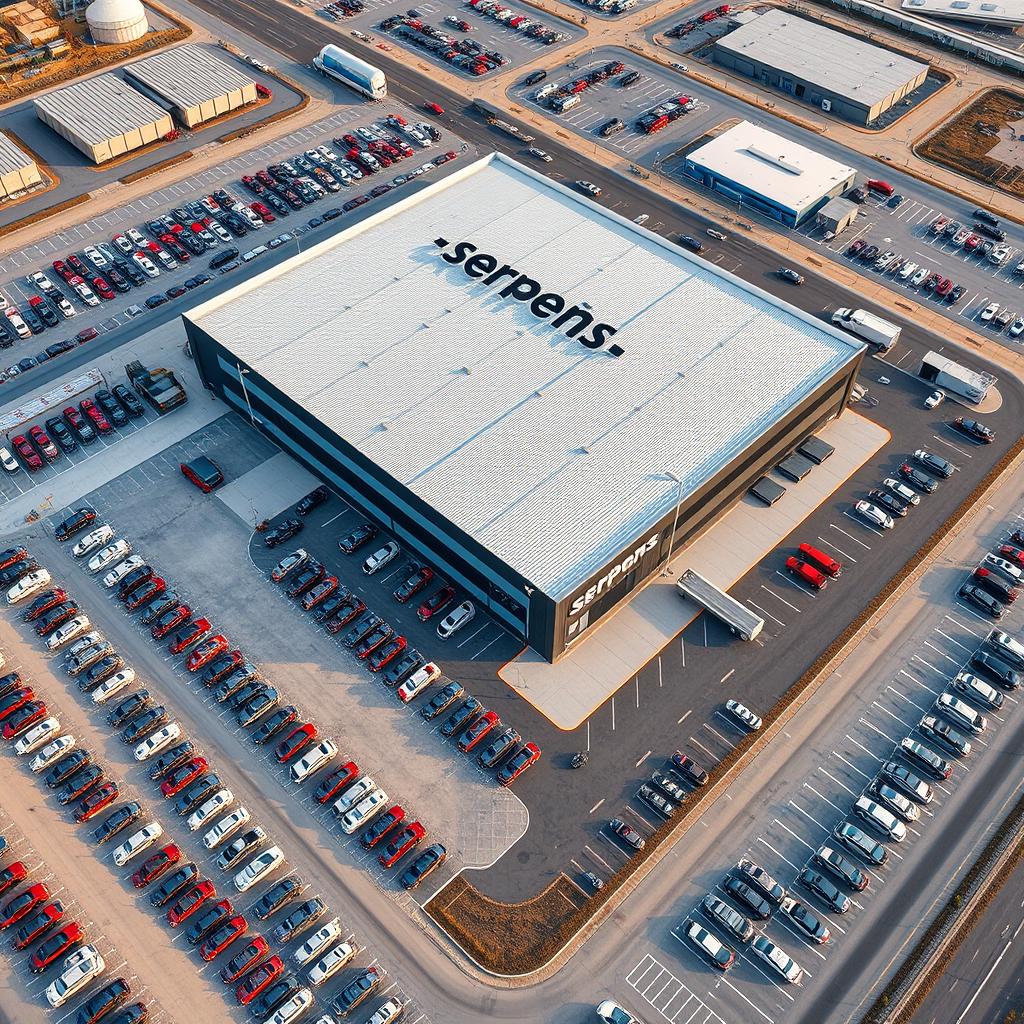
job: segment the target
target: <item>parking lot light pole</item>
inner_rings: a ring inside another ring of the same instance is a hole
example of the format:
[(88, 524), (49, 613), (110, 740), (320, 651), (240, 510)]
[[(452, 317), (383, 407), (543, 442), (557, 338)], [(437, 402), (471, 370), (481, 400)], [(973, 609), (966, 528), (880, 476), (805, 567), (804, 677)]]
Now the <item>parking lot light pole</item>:
[(535, 588), (528, 586), (524, 586), (524, 591), (527, 597), (526, 608), (526, 626), (524, 639), (528, 642), (529, 640), (530, 616), (530, 607)]
[(673, 522), (667, 552), (665, 564), (663, 572), (667, 569), (671, 559), (680, 506), (682, 497), (683, 479), (674, 472), (669, 470), (665, 470), (663, 475), (677, 483), (677, 497)]
[(236, 368), (239, 374), (239, 378), (252, 425), (256, 427), (257, 425), (245, 382), (245, 378), (250, 372), (248, 368), (243, 369), (237, 361)]

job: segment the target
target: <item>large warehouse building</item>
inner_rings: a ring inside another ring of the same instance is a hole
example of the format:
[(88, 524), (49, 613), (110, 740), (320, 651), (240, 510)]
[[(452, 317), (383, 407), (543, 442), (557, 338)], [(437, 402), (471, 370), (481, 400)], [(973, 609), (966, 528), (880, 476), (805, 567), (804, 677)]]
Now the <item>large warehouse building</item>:
[(685, 168), (688, 174), (733, 202), (746, 204), (789, 226), (797, 226), (833, 198), (840, 195), (853, 186), (857, 171), (815, 151), (744, 120), (686, 155)]
[(190, 44), (161, 52), (125, 67), (125, 73), (142, 92), (171, 107), (175, 116), (185, 126), (191, 128), (257, 100), (256, 81), (213, 55), (206, 47)]
[(174, 128), (170, 114), (112, 73), (105, 73), (53, 91), (33, 100), (37, 117), (96, 163), (101, 163), (159, 140)]
[(887, 49), (782, 10), (770, 9), (714, 41), (715, 62), (856, 124), (868, 125), (927, 80), (928, 66)]
[(40, 183), (42, 179), (37, 165), (33, 157), (22, 150), (5, 134), (0, 133), (0, 199), (4, 199)]
[(549, 660), (555, 660), (664, 566), (669, 557), (725, 514), (758, 476), (844, 407), (863, 355), (863, 345), (504, 156), (492, 154), (190, 311), (184, 323), (201, 376), (212, 390), (418, 556), (429, 562)]

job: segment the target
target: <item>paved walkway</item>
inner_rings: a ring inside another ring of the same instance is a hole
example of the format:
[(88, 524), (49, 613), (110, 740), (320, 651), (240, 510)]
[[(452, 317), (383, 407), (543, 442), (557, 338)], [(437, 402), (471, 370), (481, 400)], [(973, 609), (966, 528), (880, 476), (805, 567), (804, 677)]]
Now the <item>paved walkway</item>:
[(682, 571), (692, 567), (720, 588), (727, 589), (758, 563), (891, 438), (883, 427), (849, 410), (817, 434), (835, 447), (835, 453), (797, 485), (776, 477), (788, 489), (784, 497), (768, 509), (748, 495), (728, 515), (684, 551), (668, 567), (610, 619), (583, 640), (568, 656), (553, 667), (530, 650), (503, 667), (499, 673), (502, 679), (561, 730), (575, 729), (682, 631), (702, 610), (679, 596), (675, 583)]

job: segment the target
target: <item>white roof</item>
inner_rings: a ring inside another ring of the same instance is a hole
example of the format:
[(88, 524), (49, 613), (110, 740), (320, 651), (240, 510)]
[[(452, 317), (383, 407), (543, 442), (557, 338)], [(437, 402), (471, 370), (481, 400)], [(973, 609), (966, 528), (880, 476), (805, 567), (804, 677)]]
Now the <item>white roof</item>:
[(814, 21), (777, 9), (771, 9), (715, 41), (716, 48), (769, 66), (794, 78), (817, 85), (825, 91), (871, 108), (928, 71), (928, 65), (869, 42), (860, 36), (837, 31)]
[[(679, 493), (696, 489), (862, 349), (838, 332), (506, 157), (494, 153), (192, 310), (187, 318), (455, 524), (553, 598), (563, 597), (675, 504)], [(500, 297), (501, 282), (487, 286), (439, 257), (465, 239), (573, 304), (588, 301), (596, 321), (614, 325), (623, 356), (587, 348), (531, 314), (528, 304)]]
[(986, 0), (902, 0), (901, 9), (914, 13), (967, 21), (1016, 24), (1024, 23), (1024, 0), (1004, 0), (1000, 3), (993, 3)]
[(837, 184), (853, 180), (855, 170), (810, 149), (747, 121), (743, 121), (686, 155), (686, 161), (709, 170), (775, 202), (798, 213), (833, 190)]
[(139, 0), (95, 0), (86, 9), (86, 17), (88, 25), (100, 28), (114, 28), (132, 26), (147, 20), (145, 8)]
[(126, 74), (146, 86), (171, 103), (182, 108), (193, 107), (254, 85), (252, 78), (215, 56), (206, 48), (192, 43), (167, 50), (124, 67)]
[(0, 174), (5, 174), (33, 167), (35, 163), (34, 158), (19, 148), (10, 137), (0, 131)]

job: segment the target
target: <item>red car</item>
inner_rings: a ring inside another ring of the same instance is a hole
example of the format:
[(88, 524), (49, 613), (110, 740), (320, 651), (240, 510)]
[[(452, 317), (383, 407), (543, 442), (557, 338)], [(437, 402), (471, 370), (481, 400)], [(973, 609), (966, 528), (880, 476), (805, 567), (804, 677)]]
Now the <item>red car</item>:
[(173, 609), (173, 613), (167, 613), (159, 618), (151, 629), (151, 634), (154, 639), (162, 639), (169, 633), (187, 621), (192, 616), (189, 606), (182, 604)]
[(417, 570), (394, 591), (394, 598), (401, 603), (405, 603), (422, 590), (430, 583), (434, 575), (433, 570), (427, 567), (422, 567)]
[(402, 652), (407, 648), (407, 639), (402, 635), (391, 639), (371, 654), (367, 660), (369, 670), (375, 673), (380, 671)]
[(214, 883), (208, 879), (203, 879), (177, 899), (167, 914), (167, 921), (171, 928), (177, 928), (210, 899), (216, 896)]
[(43, 462), (41, 457), (32, 446), (24, 435), (17, 435), (11, 438), (11, 443), (15, 450), (25, 463), (27, 467), (30, 471), (35, 471), (42, 468)]
[(82, 329), (75, 337), (78, 343), (81, 344), (87, 342), (96, 338), (98, 334), (98, 330), (93, 327)]
[(262, 961), (269, 952), (269, 944), (263, 936), (258, 935), (251, 938), (245, 947), (233, 956), (220, 973), (222, 980), (228, 984), (236, 983), (247, 971), (252, 969)]
[(35, 974), (41, 973), (49, 966), (83, 942), (85, 937), (85, 933), (77, 922), (72, 922), (50, 936), (37, 947), (30, 959), (30, 971)]
[(360, 837), (360, 843), (364, 849), (372, 849), (396, 826), (404, 820), (405, 816), (404, 809), (399, 805), (395, 805), (379, 816), (365, 829)]
[(493, 711), (486, 711), (472, 722), (463, 732), (458, 742), (459, 749), (466, 753), (472, 751), (492, 729), (501, 724), (498, 714)]
[(865, 180), (865, 187), (870, 191), (878, 193), (886, 197), (892, 196), (895, 190), (893, 186), (884, 180), (872, 179)]
[(348, 610), (338, 613), (325, 624), (326, 628), (330, 633), (335, 634), (364, 612), (366, 611), (366, 605), (361, 599), (355, 598), (351, 598), (344, 607)]
[(140, 889), (145, 887), (158, 878), (181, 859), (180, 849), (174, 844), (168, 844), (147, 859), (131, 876), (133, 886)]
[(1010, 545), (1001, 545), (998, 551), (999, 556), (1007, 560), (1020, 566), (1024, 566), (1024, 550), (1022, 550)]
[(15, 861), (2, 872), (0, 872), (0, 895), (6, 892), (14, 885), (27, 877), (27, 867), (22, 861)]
[(204, 961), (211, 961), (235, 941), (246, 933), (248, 925), (244, 917), (240, 915), (236, 915), (215, 929), (200, 947), (199, 954)]
[(236, 989), (236, 999), (242, 1005), (247, 1005), (262, 992), (278, 977), (283, 973), (284, 967), (283, 962), (280, 956), (275, 955), (252, 971)]
[(359, 773), (359, 769), (355, 762), (350, 761), (343, 764), (317, 785), (314, 798), (321, 804), (325, 804), (329, 802), (346, 786), (356, 779)]
[(295, 728), (277, 745), (276, 754), (278, 762), (283, 764), (292, 759), (317, 737), (317, 729), (313, 723), (305, 723)]
[(48, 462), (53, 462), (60, 456), (60, 452), (56, 446), (43, 429), (39, 425), (35, 425), (29, 428), (29, 435)]
[(36, 883), (12, 899), (0, 911), (0, 930), (5, 929), (16, 923), (49, 898), (49, 891), (45, 883)]
[(119, 788), (115, 782), (107, 782), (80, 801), (74, 813), (75, 822), (83, 823), (89, 820), (116, 800), (119, 795)]
[(419, 607), (417, 611), (417, 617), (422, 621), (427, 621), (450, 604), (456, 595), (456, 589), (450, 585), (445, 585), (425, 600)]
[(203, 757), (197, 756), (169, 773), (161, 784), (161, 792), (165, 798), (174, 796), (186, 786), (208, 770), (208, 761)]
[(828, 578), (816, 568), (807, 562), (790, 555), (786, 560), (785, 565), (788, 571), (793, 575), (817, 590), (822, 590), (828, 585)]
[(125, 605), (128, 610), (135, 610), (148, 602), (160, 594), (166, 591), (166, 582), (162, 577), (154, 576), (145, 581), (136, 589), (130, 592), (125, 599)]
[(75, 276), (74, 271), (70, 268), (61, 260), (57, 260), (52, 263), (53, 268), (65, 281), (69, 281), (71, 277)]
[(46, 596), (46, 600), (39, 604), (33, 603), (29, 610), (24, 614), (24, 621), (29, 622), (34, 621), (47, 611), (66, 601), (68, 597), (67, 593), (64, 589), (58, 588), (48, 592)]
[(402, 857), (416, 846), (426, 836), (426, 831), (419, 821), (415, 821), (405, 827), (389, 841), (378, 856), (378, 861), (383, 868), (388, 869), (394, 866)]
[(79, 406), (83, 414), (90, 419), (100, 434), (107, 434), (112, 433), (113, 429), (102, 412), (91, 399), (86, 398), (79, 402)]
[(439, 116), (444, 114), (444, 110), (441, 106), (434, 102), (426, 102), (424, 105), (427, 110)]
[(0, 721), (4, 720), (20, 708), (34, 699), (34, 692), (31, 687), (21, 687), (10, 694), (0, 702)]
[(175, 635), (169, 646), (170, 653), (178, 655), (191, 645), (201, 639), (211, 628), (211, 624), (206, 618), (200, 617), (190, 622)]
[(508, 786), (540, 758), (541, 752), (535, 743), (528, 742), (501, 766), (497, 774), (498, 785)]
[(380, 624), (367, 634), (357, 645), (354, 652), (359, 660), (365, 660), (376, 650), (392, 637), (394, 631), (388, 624)]
[(301, 602), (302, 608), (307, 611), (311, 610), (336, 591), (338, 587), (338, 578), (334, 576), (328, 576), (317, 584), (304, 595)]
[(2, 735), (5, 740), (12, 740), (17, 738), (35, 724), (39, 722), (48, 715), (47, 705), (40, 701), (34, 701), (24, 705), (8, 717), (3, 726)]
[(186, 665), (188, 671), (194, 672), (203, 667), (216, 657), (228, 651), (230, 645), (226, 637), (222, 634), (217, 634), (204, 640), (189, 654)]
[(250, 204), (250, 208), (262, 219), (267, 223), (273, 222), (276, 218), (274, 214), (261, 202), (256, 201)]
[(65, 914), (65, 908), (58, 900), (43, 908), (20, 928), (12, 942), (13, 948), (20, 951), (25, 949), (44, 934), (51, 927), (62, 920)]
[(91, 282), (92, 286), (102, 299), (106, 300), (110, 300), (114, 298), (114, 293), (108, 282), (100, 276), (95, 276)]

